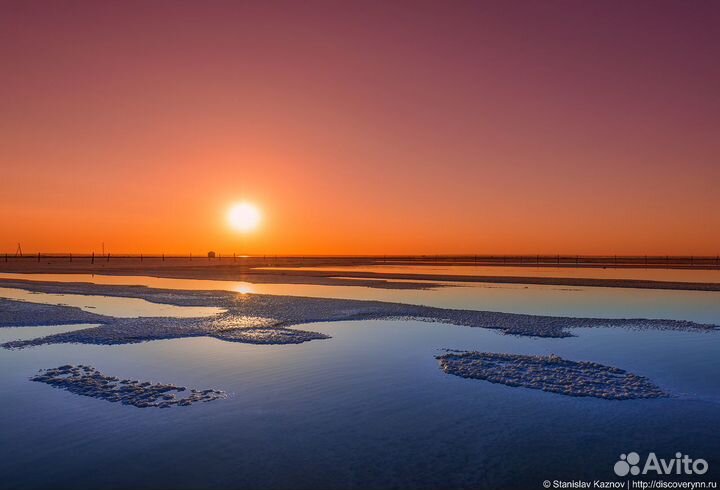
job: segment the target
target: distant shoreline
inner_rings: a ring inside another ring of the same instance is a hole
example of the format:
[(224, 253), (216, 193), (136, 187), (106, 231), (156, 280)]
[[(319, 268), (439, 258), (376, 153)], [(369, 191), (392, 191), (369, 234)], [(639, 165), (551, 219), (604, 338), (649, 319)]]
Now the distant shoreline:
[(10, 267), (33, 263), (62, 264), (89, 263), (159, 264), (191, 264), (195, 266), (235, 263), (250, 267), (272, 266), (281, 267), (346, 266), (408, 265), (513, 267), (592, 268), (624, 268), (720, 270), (720, 255), (684, 255), (680, 256), (662, 255), (502, 255), (367, 255), (359, 256), (325, 255), (245, 255), (230, 253), (217, 253), (212, 258), (204, 254), (140, 254), (86, 253), (80, 254), (58, 253), (35, 253), (18, 256), (8, 253), (0, 253), (0, 266)]
[[(436, 266), (463, 265), (459, 263), (443, 262), (414, 262), (410, 264), (373, 259), (316, 257), (312, 258), (286, 257), (262, 257), (196, 258), (192, 260), (178, 258), (142, 257), (123, 258), (111, 256), (109, 260), (96, 257), (92, 263), (86, 257), (69, 259), (57, 257), (41, 257), (40, 262), (25, 257), (21, 260), (0, 261), (0, 272), (27, 274), (91, 274), (141, 276), (181, 279), (197, 279), (239, 281), (254, 283), (271, 283), (328, 285), (333, 286), (359, 286), (388, 289), (424, 289), (448, 286), (442, 283), (476, 283), (590, 287), (600, 287), (697, 291), (720, 291), (720, 283), (693, 281), (567, 277), (547, 277), (496, 275), (427, 274), (423, 273), (296, 269), (263, 269), (259, 267), (321, 267), (371, 265), (431, 265)], [(690, 269), (700, 271), (710, 271), (719, 269), (698, 266), (693, 268), (677, 266), (667, 269)], [(561, 268), (586, 268), (590, 270), (602, 267), (598, 265), (580, 266), (561, 264)], [(506, 267), (532, 267), (528, 264), (505, 264)], [(624, 264), (616, 269), (645, 268)], [(558, 264), (541, 264), (541, 268), (551, 267), (558, 268)], [(489, 266), (487, 264), (465, 263), (465, 265)], [(502, 264), (494, 264), (500, 273)]]

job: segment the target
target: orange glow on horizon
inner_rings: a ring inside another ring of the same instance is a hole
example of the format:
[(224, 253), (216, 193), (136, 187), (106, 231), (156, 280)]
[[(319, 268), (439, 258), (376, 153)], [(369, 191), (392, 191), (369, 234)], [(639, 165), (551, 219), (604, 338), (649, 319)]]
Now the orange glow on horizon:
[[(719, 195), (720, 165), (717, 49), (720, 41), (710, 3), (688, 6), (627, 4), (619, 16), (602, 3), (522, 2), (522, 9), (497, 3), (415, 3), (411, 9), (400, 5), (330, 2), (321, 9), (299, 3), (154, 4), (86, 2), (81, 9), (17, 1), (0, 15), (2, 90), (0, 94), (0, 252), (13, 253), (19, 241), (24, 251), (88, 253), (104, 248), (111, 253), (146, 253), (331, 254), (560, 254), (715, 255), (720, 253)], [(252, 212), (235, 222), (242, 234), (228, 225), (227, 209), (240, 196), (262, 207), (263, 222), (253, 230)]]

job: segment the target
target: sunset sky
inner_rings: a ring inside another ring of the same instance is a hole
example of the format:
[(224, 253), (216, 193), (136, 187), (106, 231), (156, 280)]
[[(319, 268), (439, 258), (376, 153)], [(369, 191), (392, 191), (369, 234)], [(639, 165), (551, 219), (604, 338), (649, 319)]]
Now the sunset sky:
[[(217, 251), (262, 254), (523, 253), (630, 254), (718, 254), (720, 246), (720, 1), (687, 1), (267, 2), (169, 1), (134, 2), (0, 1), (0, 251), (14, 252), (18, 241), (26, 251), (87, 252), (105, 247), (112, 252), (176, 253)], [(227, 212), (234, 202), (253, 202), (263, 213), (258, 229), (243, 235), (228, 225)]]

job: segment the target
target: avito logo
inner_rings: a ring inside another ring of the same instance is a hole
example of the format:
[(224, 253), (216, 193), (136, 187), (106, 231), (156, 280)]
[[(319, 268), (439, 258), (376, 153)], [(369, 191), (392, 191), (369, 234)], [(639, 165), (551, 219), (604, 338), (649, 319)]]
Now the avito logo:
[(640, 464), (640, 455), (636, 452), (631, 452), (627, 454), (621, 454), (613, 468), (616, 474), (622, 477), (629, 474), (635, 476), (642, 474), (654, 473), (658, 475), (682, 474), (689, 475), (695, 474), (700, 475), (705, 474), (708, 469), (708, 464), (706, 460), (702, 459), (693, 459), (679, 452), (675, 453), (675, 457), (667, 460), (658, 458), (654, 452), (649, 453), (641, 469)]

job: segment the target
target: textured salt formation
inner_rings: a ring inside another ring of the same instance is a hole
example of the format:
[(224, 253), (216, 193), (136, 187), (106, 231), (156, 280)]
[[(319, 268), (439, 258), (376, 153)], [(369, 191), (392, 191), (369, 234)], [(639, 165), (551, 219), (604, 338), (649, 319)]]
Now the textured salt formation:
[[(701, 331), (716, 331), (717, 326), (677, 320), (633, 319), (602, 319), (555, 317), (467, 310), (447, 309), (385, 302), (233, 293), (222, 291), (190, 291), (154, 289), (141, 286), (112, 286), (83, 283), (48, 283), (12, 280), (0, 280), (1, 285), (48, 293), (95, 294), (109, 296), (139, 298), (153, 302), (184, 306), (214, 306), (227, 310), (217, 316), (200, 318), (115, 318), (88, 313), (99, 326), (25, 341), (8, 342), (2, 345), (7, 348), (15, 348), (54, 343), (121, 344), (161, 339), (208, 336), (223, 340), (266, 344), (295, 343), (327, 338), (322, 334), (286, 328), (294, 325), (332, 321), (383, 319), (412, 319), (464, 326), (497, 329), (509, 334), (545, 337), (567, 337), (572, 335), (568, 329), (586, 327), (614, 327)], [(13, 310), (7, 317), (5, 309), (0, 310), (0, 325), (47, 325), (56, 308), (68, 308), (18, 302), (14, 302)], [(89, 320), (84, 316), (76, 321), (65, 323), (85, 323)], [(61, 314), (67, 316), (65, 309)]]
[(62, 325), (88, 323), (100, 323), (108, 319), (106, 317), (79, 309), (75, 307), (37, 304), (32, 308), (27, 307), (28, 303), (0, 298), (0, 327), (11, 326), (56, 325)]
[(515, 387), (523, 387), (578, 397), (592, 397), (613, 400), (620, 400), (667, 397), (668, 395), (646, 378), (628, 372), (621, 369), (592, 362), (566, 360), (554, 355), (546, 356), (535, 356), (474, 352), (457, 353), (453, 352), (437, 357), (444, 372), (460, 377), (483, 380)]
[(214, 334), (213, 337), (223, 340), (254, 344), (297, 344), (313, 340), (328, 339), (330, 336), (316, 332), (282, 328), (256, 328), (252, 329), (237, 329)]
[(213, 389), (199, 390), (189, 389), (169, 384), (154, 384), (132, 380), (120, 379), (116, 377), (104, 375), (93, 367), (82, 365), (77, 366), (65, 365), (54, 369), (41, 370), (39, 374), (31, 378), (32, 381), (45, 383), (57, 388), (76, 394), (134, 406), (140, 408), (169, 408), (175, 406), (188, 406), (194, 403), (203, 402), (208, 402), (228, 397), (225, 392)]

